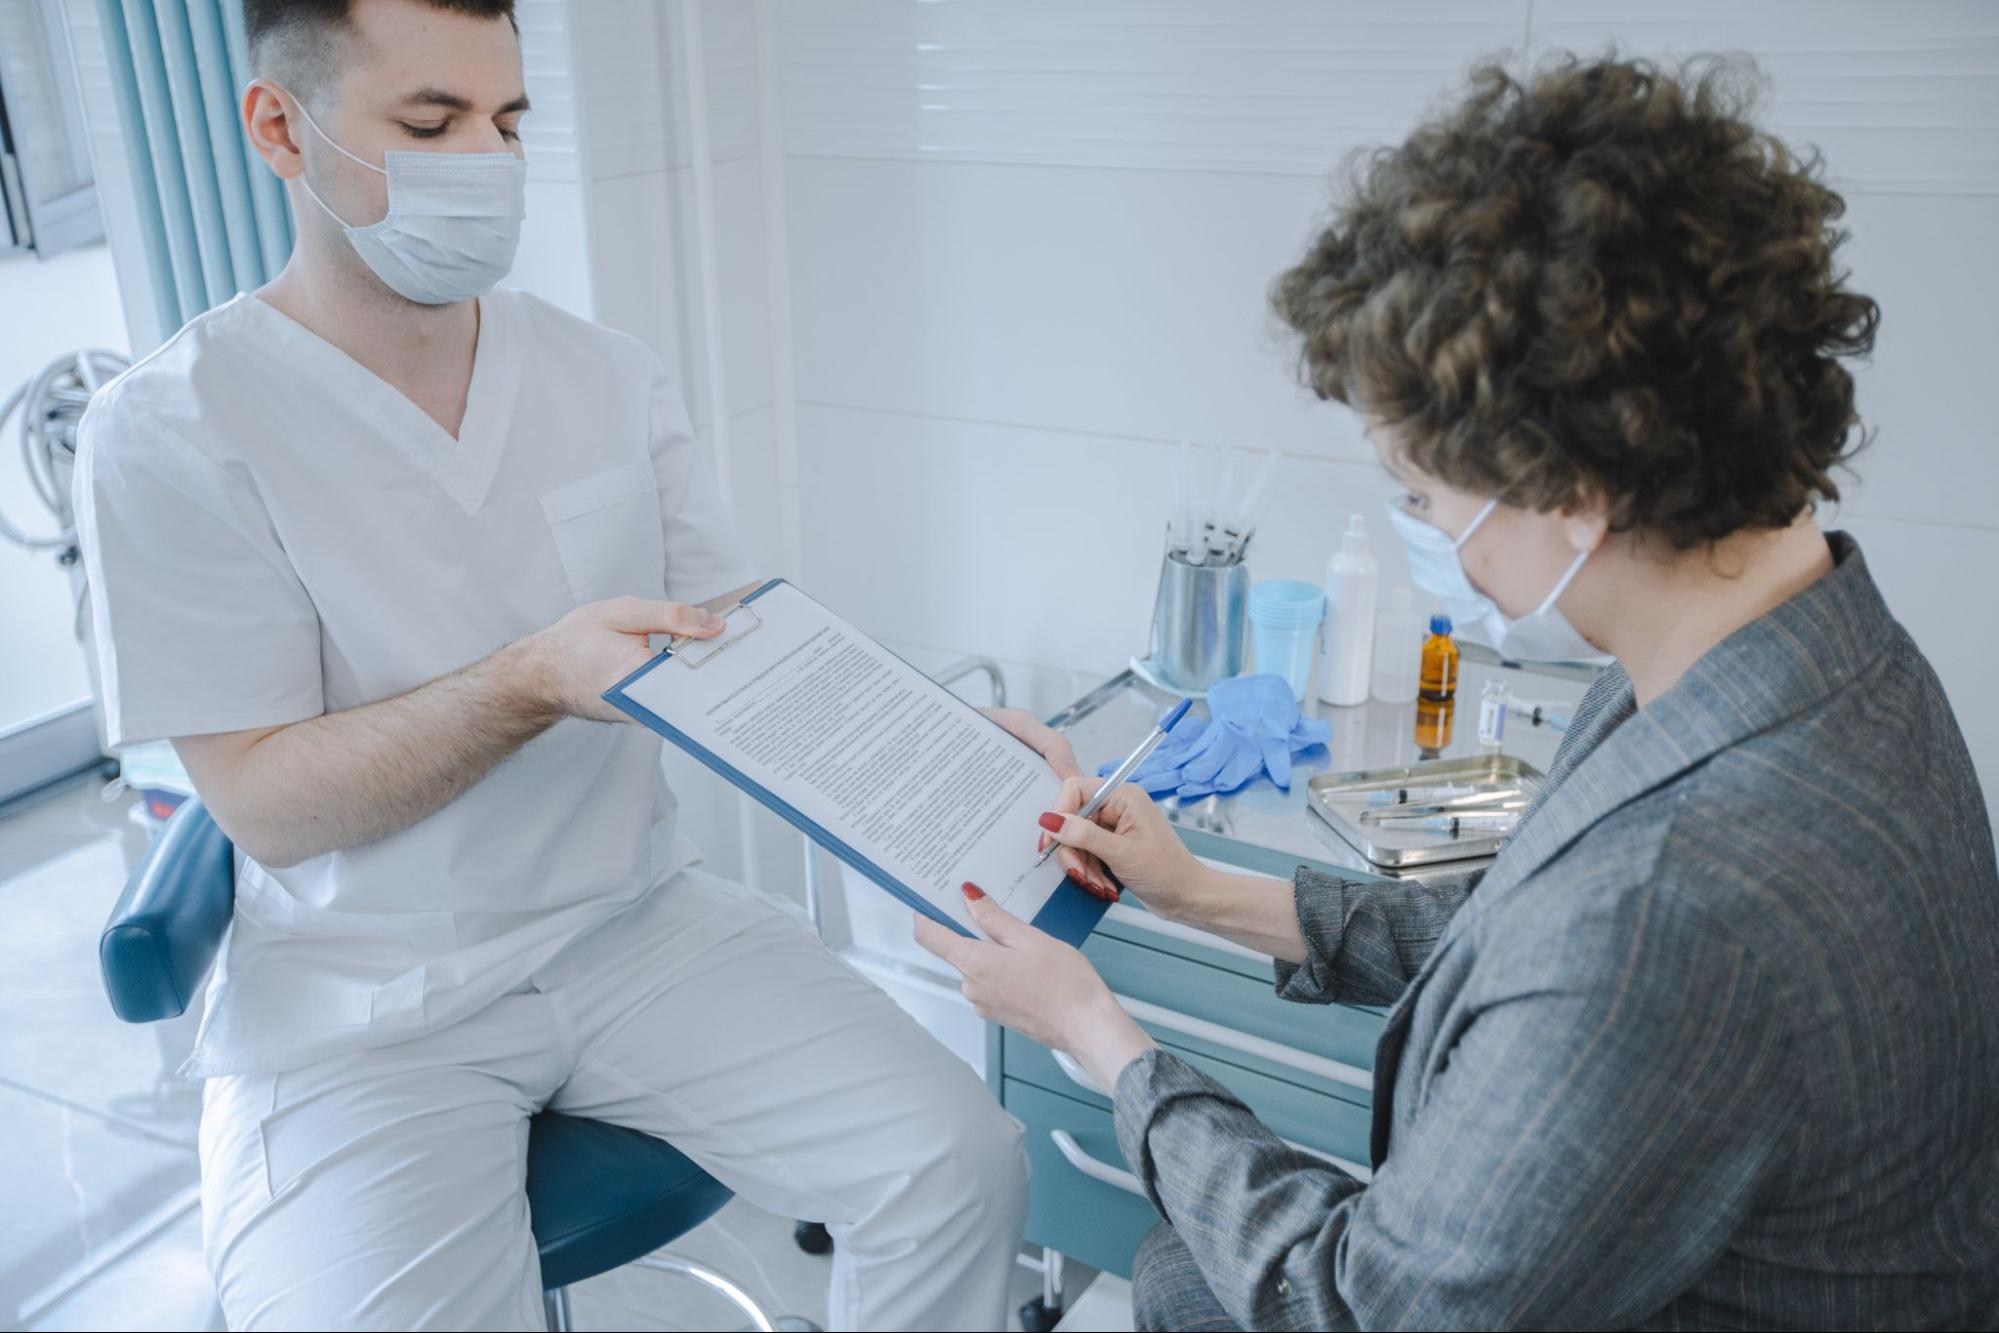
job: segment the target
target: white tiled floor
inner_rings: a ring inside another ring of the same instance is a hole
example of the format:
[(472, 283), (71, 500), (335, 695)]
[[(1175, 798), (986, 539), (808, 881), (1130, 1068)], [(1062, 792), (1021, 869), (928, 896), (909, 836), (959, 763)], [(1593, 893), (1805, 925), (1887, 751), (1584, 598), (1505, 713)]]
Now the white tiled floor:
[[(107, 805), (93, 781), (0, 817), (0, 922), (4, 922), (7, 961), (0, 978), (0, 1200), (0, 1329), (209, 1329), (223, 1326), (201, 1257), (195, 1136), (199, 1089), (172, 1076), (191, 1039), (191, 1019), (139, 1028), (115, 1021), (102, 994), (95, 954), (97, 935), (145, 839), (127, 820), (128, 798)], [(737, 1200), (671, 1248), (727, 1273), (771, 1310), (823, 1322), (828, 1259), (804, 1255), (792, 1242), (792, 1223)], [(571, 1289), (578, 1328), (665, 1329), (734, 1328), (741, 1322), (720, 1298), (683, 1280), (629, 1266)], [(1038, 1275), (1017, 1269), (1013, 1308), (1039, 1291)], [(1091, 1274), (1072, 1265), (1071, 1294), (1079, 1292)]]
[[(8, 943), (8, 964), (0, 974), (0, 1123), (9, 1127), (0, 1168), (9, 1207), (0, 1223), (0, 1322), (10, 1327), (110, 1327), (128, 1321), (152, 1327), (204, 1327), (214, 1304), (199, 1263), (195, 1130), (199, 1102), (193, 1088), (168, 1077), (186, 1040), (184, 1023), (147, 1030), (115, 1021), (99, 984), (94, 948), (97, 934), (145, 839), (126, 819), (127, 800), (107, 806), (86, 783), (0, 820), (0, 913)], [(163, 1282), (165, 1269), (190, 1270), (200, 1281)], [(107, 1305), (103, 1298), (122, 1290), (128, 1297)]]

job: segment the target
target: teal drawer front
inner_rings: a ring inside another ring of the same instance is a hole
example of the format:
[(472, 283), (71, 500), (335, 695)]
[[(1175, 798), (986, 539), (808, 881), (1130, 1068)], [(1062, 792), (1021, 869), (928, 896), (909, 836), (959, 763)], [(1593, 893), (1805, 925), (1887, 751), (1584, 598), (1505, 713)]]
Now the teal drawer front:
[(1373, 1054), (1384, 1019), (1376, 1011), (1350, 1006), (1299, 1005), (1278, 999), (1268, 981), (1099, 932), (1089, 939), (1083, 949), (1114, 992), (1128, 1001), (1136, 1017), (1156, 1030), (1168, 1030), (1176, 1046), (1353, 1101), (1371, 1098)]
[[(1008, 1078), (1002, 1084), (1002, 1105), (1024, 1124), (1032, 1171), (1027, 1239), (1102, 1270), (1129, 1277), (1132, 1258), (1141, 1239), (1160, 1218), (1147, 1200), (1138, 1193), (1117, 1143), (1109, 1111)], [(1124, 1177), (1122, 1184), (1100, 1177)]]
[[(1218, 1080), (1244, 1101), (1273, 1133), (1299, 1146), (1338, 1159), (1343, 1166), (1364, 1168), (1369, 1159), (1371, 1115), (1368, 1106), (1303, 1088), (1163, 1041), (1161, 1047)], [(1005, 1078), (1025, 1082), (1108, 1111), (1111, 1104), (1103, 1095), (1079, 1081), (1084, 1071), (1075, 1067), (1075, 1078), (1046, 1047), (1009, 1030), (1002, 1039)]]
[(1238, 973), (1269, 987), (1273, 981), (1272, 961), (1266, 956), (1239, 947), (1199, 929), (1167, 921), (1154, 915), (1132, 895), (1113, 905), (1099, 923), (1095, 933)]

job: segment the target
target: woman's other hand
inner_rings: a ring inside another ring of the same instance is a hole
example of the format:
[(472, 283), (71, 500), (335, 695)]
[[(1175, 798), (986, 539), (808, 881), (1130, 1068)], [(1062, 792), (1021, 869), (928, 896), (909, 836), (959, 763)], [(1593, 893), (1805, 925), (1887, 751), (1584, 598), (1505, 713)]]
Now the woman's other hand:
[(1073, 748), (1067, 738), (1025, 710), (1012, 708), (988, 707), (980, 710), (985, 715), (1040, 754), (1057, 776), (1065, 780), (1082, 776)]
[(973, 884), (962, 887), (974, 922), (987, 939), (970, 939), (920, 914), (915, 921), (916, 942), (960, 971), (962, 993), (982, 1018), (998, 1022), (1046, 1046), (1072, 1054), (1108, 1094), (1124, 1066), (1153, 1047), (1153, 1041), (1117, 1003), (1108, 987), (1080, 951), (1003, 910)]

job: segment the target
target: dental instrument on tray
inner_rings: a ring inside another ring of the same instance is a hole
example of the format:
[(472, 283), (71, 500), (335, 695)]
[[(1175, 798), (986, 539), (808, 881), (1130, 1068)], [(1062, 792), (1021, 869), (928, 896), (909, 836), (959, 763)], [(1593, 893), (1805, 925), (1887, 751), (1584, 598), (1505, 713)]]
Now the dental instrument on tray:
[[(1108, 796), (1148, 759), (1191, 708), (1192, 698), (1184, 698), (1165, 713), (1133, 752), (1109, 774), (1087, 803), (1076, 814), (1076, 818), (1089, 819), (1101, 808)], [(1043, 864), (1061, 844), (1052, 840), (1036, 861), (1036, 866)]]

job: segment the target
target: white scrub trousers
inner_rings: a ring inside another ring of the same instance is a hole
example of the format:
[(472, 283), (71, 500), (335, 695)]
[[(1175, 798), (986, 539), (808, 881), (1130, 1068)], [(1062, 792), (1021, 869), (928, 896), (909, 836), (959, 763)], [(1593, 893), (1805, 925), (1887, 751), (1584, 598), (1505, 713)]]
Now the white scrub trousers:
[(231, 1329), (539, 1329), (544, 1326), (539, 1269), (524, 1187), (528, 1117), (543, 1108), (630, 1126), (665, 1138), (742, 1196), (779, 1215), (825, 1221), (835, 1239), (828, 1316), (834, 1328), (905, 1329), (1000, 1328), (1025, 1215), (1027, 1179), (1020, 1129), (970, 1070), (772, 900), (698, 870), (682, 871), (630, 911), (571, 944), (524, 986), (466, 1020), (414, 1039), (281, 1073), (209, 1079), (201, 1130), (205, 1249)]

